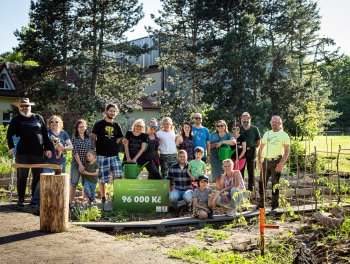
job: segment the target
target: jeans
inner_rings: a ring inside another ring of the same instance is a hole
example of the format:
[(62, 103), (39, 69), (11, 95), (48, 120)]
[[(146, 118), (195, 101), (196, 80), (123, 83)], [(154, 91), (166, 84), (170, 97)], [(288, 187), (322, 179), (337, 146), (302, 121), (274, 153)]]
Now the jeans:
[(244, 173), (245, 167), (247, 167), (248, 175), (248, 189), (249, 191), (253, 191), (253, 189), (255, 186), (255, 156), (256, 148), (254, 147), (250, 147), (249, 151), (248, 148), (245, 155), (246, 161), (246, 162), (244, 166), (241, 170), (241, 173), (244, 180)]
[[(235, 209), (236, 209), (241, 205), (243, 204), (244, 200), (246, 197), (244, 193), (238, 189), (234, 187), (232, 189), (231, 187), (230, 193), (228, 196), (228, 197), (230, 201), (230, 208)], [(220, 196), (219, 195), (218, 203), (222, 203), (223, 202), (223, 198)]]
[(94, 201), (96, 192), (96, 187), (97, 183), (90, 182), (88, 181), (84, 181), (84, 189), (86, 194), (86, 197), (90, 198), (89, 199), (89, 201)]
[[(62, 173), (65, 173), (66, 171), (66, 159), (61, 160), (63, 161), (61, 165), (62, 165)], [(49, 173), (54, 172), (54, 169), (47, 168), (43, 168), (42, 173)]]
[(266, 194), (267, 183), (271, 176), (272, 190), (272, 209), (277, 208), (279, 205), (279, 189), (273, 187), (277, 184), (278, 184), (281, 176), (281, 172), (276, 172), (275, 169), (278, 163), (280, 162), (281, 158), (278, 159), (274, 160), (270, 160), (264, 159), (263, 163), (262, 164), (262, 169), (260, 174), (259, 185), (259, 194), (260, 198), (259, 203), (260, 208), (264, 207), (265, 204), (264, 193)]
[(169, 200), (171, 205), (173, 205), (177, 203), (178, 201), (183, 200), (187, 203), (185, 204), (191, 204), (192, 202), (193, 192), (192, 190), (188, 190), (182, 191), (183, 190), (174, 189), (169, 195)]

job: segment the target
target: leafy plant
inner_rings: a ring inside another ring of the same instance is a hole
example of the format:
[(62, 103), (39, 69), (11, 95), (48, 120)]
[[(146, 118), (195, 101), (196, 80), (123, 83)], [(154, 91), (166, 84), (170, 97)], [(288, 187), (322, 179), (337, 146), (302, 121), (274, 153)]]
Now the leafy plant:
[(229, 235), (225, 232), (220, 230), (216, 230), (209, 227), (205, 227), (204, 229), (199, 231), (196, 237), (197, 238), (200, 240), (205, 241), (213, 241), (215, 242), (229, 238)]
[(96, 206), (92, 206), (91, 208), (88, 208), (88, 205), (84, 204), (82, 205), (78, 205), (71, 209), (71, 216), (72, 220), (77, 220), (80, 222), (86, 222), (95, 221), (95, 220), (100, 218), (101, 217), (101, 213), (100, 209)]

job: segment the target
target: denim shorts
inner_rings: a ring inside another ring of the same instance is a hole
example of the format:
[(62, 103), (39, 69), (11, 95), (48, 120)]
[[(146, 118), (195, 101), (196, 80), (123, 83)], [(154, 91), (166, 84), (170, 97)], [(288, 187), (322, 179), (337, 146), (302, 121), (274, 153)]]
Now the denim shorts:
[(118, 179), (122, 178), (122, 168), (120, 160), (118, 156), (110, 156), (112, 157), (104, 156), (98, 156), (98, 158), (97, 159), (100, 167), (99, 172), (98, 178), (99, 178), (101, 183), (109, 183), (109, 177), (111, 171), (112, 173), (113, 179)]
[(82, 179), (83, 177), (81, 173), (79, 171), (79, 167), (78, 163), (77, 163), (73, 161), (72, 160), (71, 167), (71, 185), (76, 187), (79, 182), (80, 177)]

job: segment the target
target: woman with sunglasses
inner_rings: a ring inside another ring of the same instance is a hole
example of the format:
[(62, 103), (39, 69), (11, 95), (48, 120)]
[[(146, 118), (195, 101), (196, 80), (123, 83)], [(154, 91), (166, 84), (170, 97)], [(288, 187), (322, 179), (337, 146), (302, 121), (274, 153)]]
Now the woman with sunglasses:
[[(48, 131), (48, 136), (51, 140), (53, 144), (53, 149), (51, 150), (52, 154), (51, 158), (44, 157), (44, 163), (49, 164), (58, 164), (62, 166), (62, 173), (66, 173), (66, 152), (73, 150), (73, 146), (68, 134), (63, 130), (63, 122), (60, 116), (54, 115), (48, 119), (47, 123)], [(40, 183), (38, 183), (35, 190), (33, 197), (33, 203), (39, 206), (40, 202)], [(41, 171), (44, 173), (50, 173), (55, 170), (49, 168), (45, 168)]]
[[(62, 165), (62, 173), (66, 173), (66, 152), (73, 150), (73, 146), (68, 134), (63, 129), (63, 122), (60, 116), (56, 115), (52, 115), (48, 120), (48, 135), (52, 142), (53, 142), (54, 148), (52, 151), (52, 155), (51, 159), (47, 159), (46, 162), (47, 163), (59, 164)], [(49, 169), (45, 168), (42, 172), (53, 172), (53, 169)]]
[(231, 158), (234, 163), (234, 170), (240, 170), (242, 175), (243, 175), (242, 171), (244, 167), (246, 161), (245, 157), (246, 149), (246, 137), (242, 134), (240, 132), (240, 127), (238, 124), (234, 124), (232, 130), (237, 143), (236, 146), (230, 147), (237, 150), (231, 157)]
[(193, 160), (194, 158), (194, 145), (192, 129), (192, 125), (188, 122), (184, 122), (182, 126), (181, 133), (176, 136), (176, 145), (180, 151), (181, 149), (185, 150), (187, 152), (188, 160), (189, 161)]
[(220, 181), (220, 177), (223, 173), (222, 162), (219, 158), (218, 154), (218, 150), (222, 144), (227, 144), (233, 147), (236, 143), (236, 141), (233, 134), (229, 132), (228, 131), (227, 125), (225, 121), (223, 120), (219, 120), (216, 124), (216, 131), (211, 134), (210, 147), (210, 153), (211, 159), (210, 157), (211, 172), (212, 182), (216, 182), (217, 186), (219, 186)]
[(143, 119), (137, 119), (132, 126), (132, 129), (126, 133), (123, 143), (125, 147), (125, 153), (123, 162), (136, 163), (140, 166), (142, 166), (147, 163), (146, 168), (149, 174), (148, 179), (161, 179), (158, 167), (153, 163), (150, 157), (146, 151), (146, 148), (149, 141), (149, 136), (145, 132), (145, 123)]

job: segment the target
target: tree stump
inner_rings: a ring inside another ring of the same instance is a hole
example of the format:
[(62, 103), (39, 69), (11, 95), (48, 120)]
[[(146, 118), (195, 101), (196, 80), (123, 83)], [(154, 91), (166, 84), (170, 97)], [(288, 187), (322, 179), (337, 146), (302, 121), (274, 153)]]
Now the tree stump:
[(69, 220), (69, 174), (63, 174), (55, 175), (52, 173), (41, 173), (40, 178), (40, 230), (44, 232), (56, 233), (61, 232), (67, 231)]

